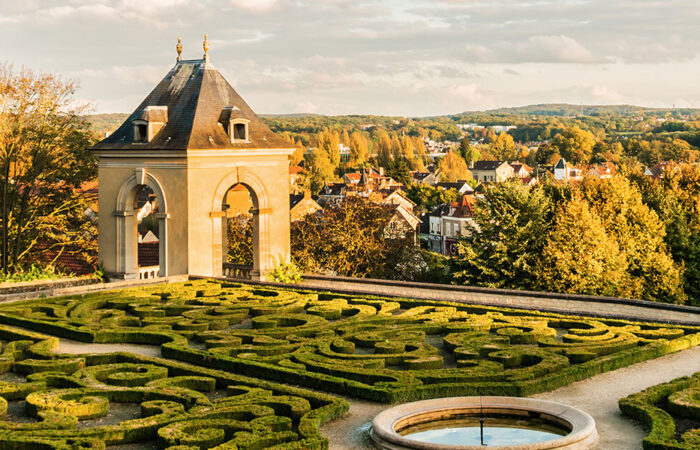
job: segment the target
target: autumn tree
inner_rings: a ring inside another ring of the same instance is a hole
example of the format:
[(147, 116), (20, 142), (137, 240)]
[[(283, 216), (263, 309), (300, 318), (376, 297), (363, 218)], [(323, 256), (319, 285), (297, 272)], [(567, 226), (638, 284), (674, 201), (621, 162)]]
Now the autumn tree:
[(363, 197), (351, 196), (338, 205), (327, 207), (322, 214), (309, 215), (291, 224), (291, 246), (293, 259), (307, 271), (319, 273), (332, 273), (345, 276), (384, 278), (402, 278), (402, 268), (410, 264), (410, 260), (417, 253), (412, 235), (398, 235), (394, 233), (387, 233), (387, 228), (395, 213), (395, 207), (375, 203)]
[(441, 182), (454, 182), (458, 180), (465, 180), (471, 177), (468, 167), (463, 158), (462, 158), (452, 151), (448, 151), (438, 164), (438, 171)]
[(377, 138), (377, 164), (382, 167), (388, 167), (393, 158), (392, 151), (392, 143), (391, 139), (387, 133), (382, 130)]
[(567, 293), (616, 296), (629, 296), (629, 275), (627, 271), (627, 259), (625, 254), (621, 252), (615, 239), (608, 235), (600, 218), (585, 200), (577, 197), (563, 205), (556, 215), (554, 226), (548, 237), (535, 271), (537, 275), (536, 284), (540, 290)]
[(369, 153), (367, 139), (359, 132), (353, 132), (350, 138), (350, 152), (349, 167), (361, 167), (369, 160)]
[(519, 159), (519, 153), (512, 136), (502, 131), (491, 143), (489, 149), (491, 154), (498, 160), (512, 161)]
[(318, 143), (317, 148), (326, 154), (334, 169), (338, 167), (340, 162), (340, 155), (339, 151), (340, 139), (338, 132), (327, 128), (318, 134), (317, 139)]
[(244, 215), (239, 216), (226, 220), (227, 226), (227, 254), (226, 261), (227, 263), (243, 265), (253, 265), (253, 225), (251, 217)]
[(305, 160), (305, 171), (307, 174), (307, 178), (308, 188), (314, 193), (318, 193), (325, 184), (327, 182), (332, 181), (335, 177), (335, 169), (327, 153), (318, 149), (306, 155)]
[(627, 255), (628, 269), (631, 279), (630, 293), (634, 297), (648, 300), (683, 303), (686, 297), (682, 289), (682, 268), (673, 261), (664, 241), (666, 231), (663, 223), (655, 212), (643, 203), (640, 191), (625, 177), (617, 176), (603, 180), (591, 177), (585, 177), (581, 185), (581, 193), (601, 219), (608, 234), (616, 240), (621, 251)]
[(685, 267), (683, 274), (683, 282), (684, 290), (692, 304), (700, 306), (700, 169), (697, 165), (685, 164), (677, 167), (679, 170), (669, 170), (663, 178), (655, 179), (638, 174), (632, 175), (632, 180), (641, 191), (644, 203), (654, 210), (665, 225), (666, 232), (664, 240), (675, 262)]
[(566, 128), (560, 133), (555, 136), (552, 142), (558, 153), (568, 161), (578, 164), (585, 164), (589, 162), (593, 153), (593, 149), (596, 142), (595, 136), (590, 132), (577, 127), (573, 126)]
[(74, 95), (76, 84), (51, 74), (38, 74), (28, 71), (14, 72), (9, 66), (0, 67), (0, 181), (2, 200), (2, 244), (0, 250), (1, 270), (6, 273), (18, 270), (35, 260), (38, 251), (72, 252), (86, 260), (95, 250), (95, 231), (84, 213), (90, 200), (80, 188), (84, 182), (94, 179), (96, 175), (96, 161), (87, 149), (91, 142), (89, 127), (84, 118), (85, 108), (75, 106)]

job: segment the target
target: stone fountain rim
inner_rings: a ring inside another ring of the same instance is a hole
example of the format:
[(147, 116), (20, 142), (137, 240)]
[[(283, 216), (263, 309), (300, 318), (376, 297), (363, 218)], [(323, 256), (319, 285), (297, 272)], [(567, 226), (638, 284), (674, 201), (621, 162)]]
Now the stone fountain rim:
[(398, 405), (381, 412), (372, 420), (371, 437), (380, 448), (400, 450), (407, 449), (436, 450), (484, 450), (483, 446), (468, 446), (436, 444), (417, 441), (400, 435), (395, 429), (398, 423), (423, 422), (418, 419), (433, 415), (437, 421), (452, 412), (456, 414), (472, 413), (477, 414), (483, 410), (487, 413), (514, 414), (530, 411), (549, 416), (555, 420), (563, 422), (572, 431), (560, 438), (547, 441), (521, 445), (489, 447), (494, 449), (533, 450), (556, 449), (592, 449), (598, 440), (594, 418), (582, 410), (557, 402), (530, 398), (491, 396), (474, 396), (470, 397), (454, 397), (425, 400)]

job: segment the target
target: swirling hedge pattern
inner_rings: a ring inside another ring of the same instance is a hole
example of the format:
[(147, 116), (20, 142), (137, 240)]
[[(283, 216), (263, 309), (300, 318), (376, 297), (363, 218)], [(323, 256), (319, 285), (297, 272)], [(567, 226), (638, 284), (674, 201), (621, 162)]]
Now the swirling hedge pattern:
[[(455, 395), (530, 395), (700, 343), (700, 328), (568, 316), (434, 301), (362, 297), (229, 283), (215, 280), (200, 280), (48, 300), (22, 302), (0, 307), (0, 322), (84, 341), (159, 344), (164, 356), (203, 366), (383, 402), (394, 402)], [(69, 373), (76, 368), (70, 365), (62, 370)], [(30, 363), (26, 371), (35, 369)]]
[(641, 392), (629, 396), (620, 400), (619, 405), (624, 414), (642, 423), (649, 432), (642, 442), (644, 449), (653, 450), (667, 449), (676, 450), (687, 450), (700, 448), (700, 372), (693, 376), (681, 378), (649, 388)]
[[(104, 449), (107, 445), (140, 444), (175, 450), (218, 449), (326, 449), (329, 443), (319, 432), (320, 425), (344, 414), (349, 409), (346, 401), (327, 395), (161, 359), (124, 353), (65, 355), (53, 353), (59, 339), (0, 325), (2, 345), (0, 373), (0, 448), (12, 450), (75, 449)], [(119, 415), (120, 407), (132, 406), (130, 416)]]

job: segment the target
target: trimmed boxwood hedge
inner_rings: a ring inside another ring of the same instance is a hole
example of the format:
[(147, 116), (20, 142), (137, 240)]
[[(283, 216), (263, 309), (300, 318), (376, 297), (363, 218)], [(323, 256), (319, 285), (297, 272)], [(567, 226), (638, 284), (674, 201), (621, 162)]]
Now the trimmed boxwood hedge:
[(0, 322), (90, 342), (134, 343), (160, 345), (163, 356), (202, 366), (387, 403), (455, 395), (528, 395), (562, 386), (594, 375), (700, 344), (700, 327), (674, 326), (607, 319), (595, 319), (426, 300), (390, 299), (310, 292), (299, 289), (265, 288), (241, 284), (230, 284), (215, 280), (195, 281), (52, 299), (20, 302), (0, 307)]
[[(25, 400), (26, 414), (39, 420), (33, 423), (0, 420), (0, 448), (23, 450), (50, 449), (103, 449), (107, 446), (158, 440), (165, 446), (173, 448), (205, 449), (266, 448), (280, 445), (286, 448), (327, 449), (329, 443), (319, 432), (319, 426), (343, 415), (348, 409), (348, 404), (343, 400), (324, 394), (177, 362), (125, 353), (85, 354), (78, 357), (55, 354), (56, 340), (40, 334), (0, 325), (0, 337), (4, 345), (4, 355), (11, 359), (11, 369), (18, 374), (29, 373), (25, 382), (0, 382), (0, 417), (7, 412), (8, 402)], [(110, 415), (110, 404), (124, 403), (141, 405), (134, 418), (111, 425), (102, 425), (92, 420)], [(217, 390), (226, 392), (209, 396)]]
[[(642, 442), (643, 448), (649, 450), (673, 449), (678, 450), (700, 449), (700, 372), (693, 376), (679, 378), (666, 383), (660, 384), (624, 398), (619, 401), (619, 407), (624, 414), (640, 422), (649, 432)], [(694, 421), (696, 428), (688, 430), (678, 438), (675, 419), (681, 419)]]

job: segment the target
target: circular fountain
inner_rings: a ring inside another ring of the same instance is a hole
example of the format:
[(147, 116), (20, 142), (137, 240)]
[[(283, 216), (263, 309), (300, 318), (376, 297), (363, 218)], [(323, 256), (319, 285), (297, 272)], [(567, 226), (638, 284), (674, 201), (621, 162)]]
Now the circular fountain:
[(371, 433), (372, 439), (379, 448), (396, 450), (403, 449), (437, 450), (442, 449), (482, 449), (486, 447), (516, 450), (567, 449), (592, 449), (598, 441), (598, 436), (593, 418), (581, 410), (556, 402), (535, 399), (512, 397), (454, 397), (421, 401), (400, 405), (383, 411), (373, 419)]

